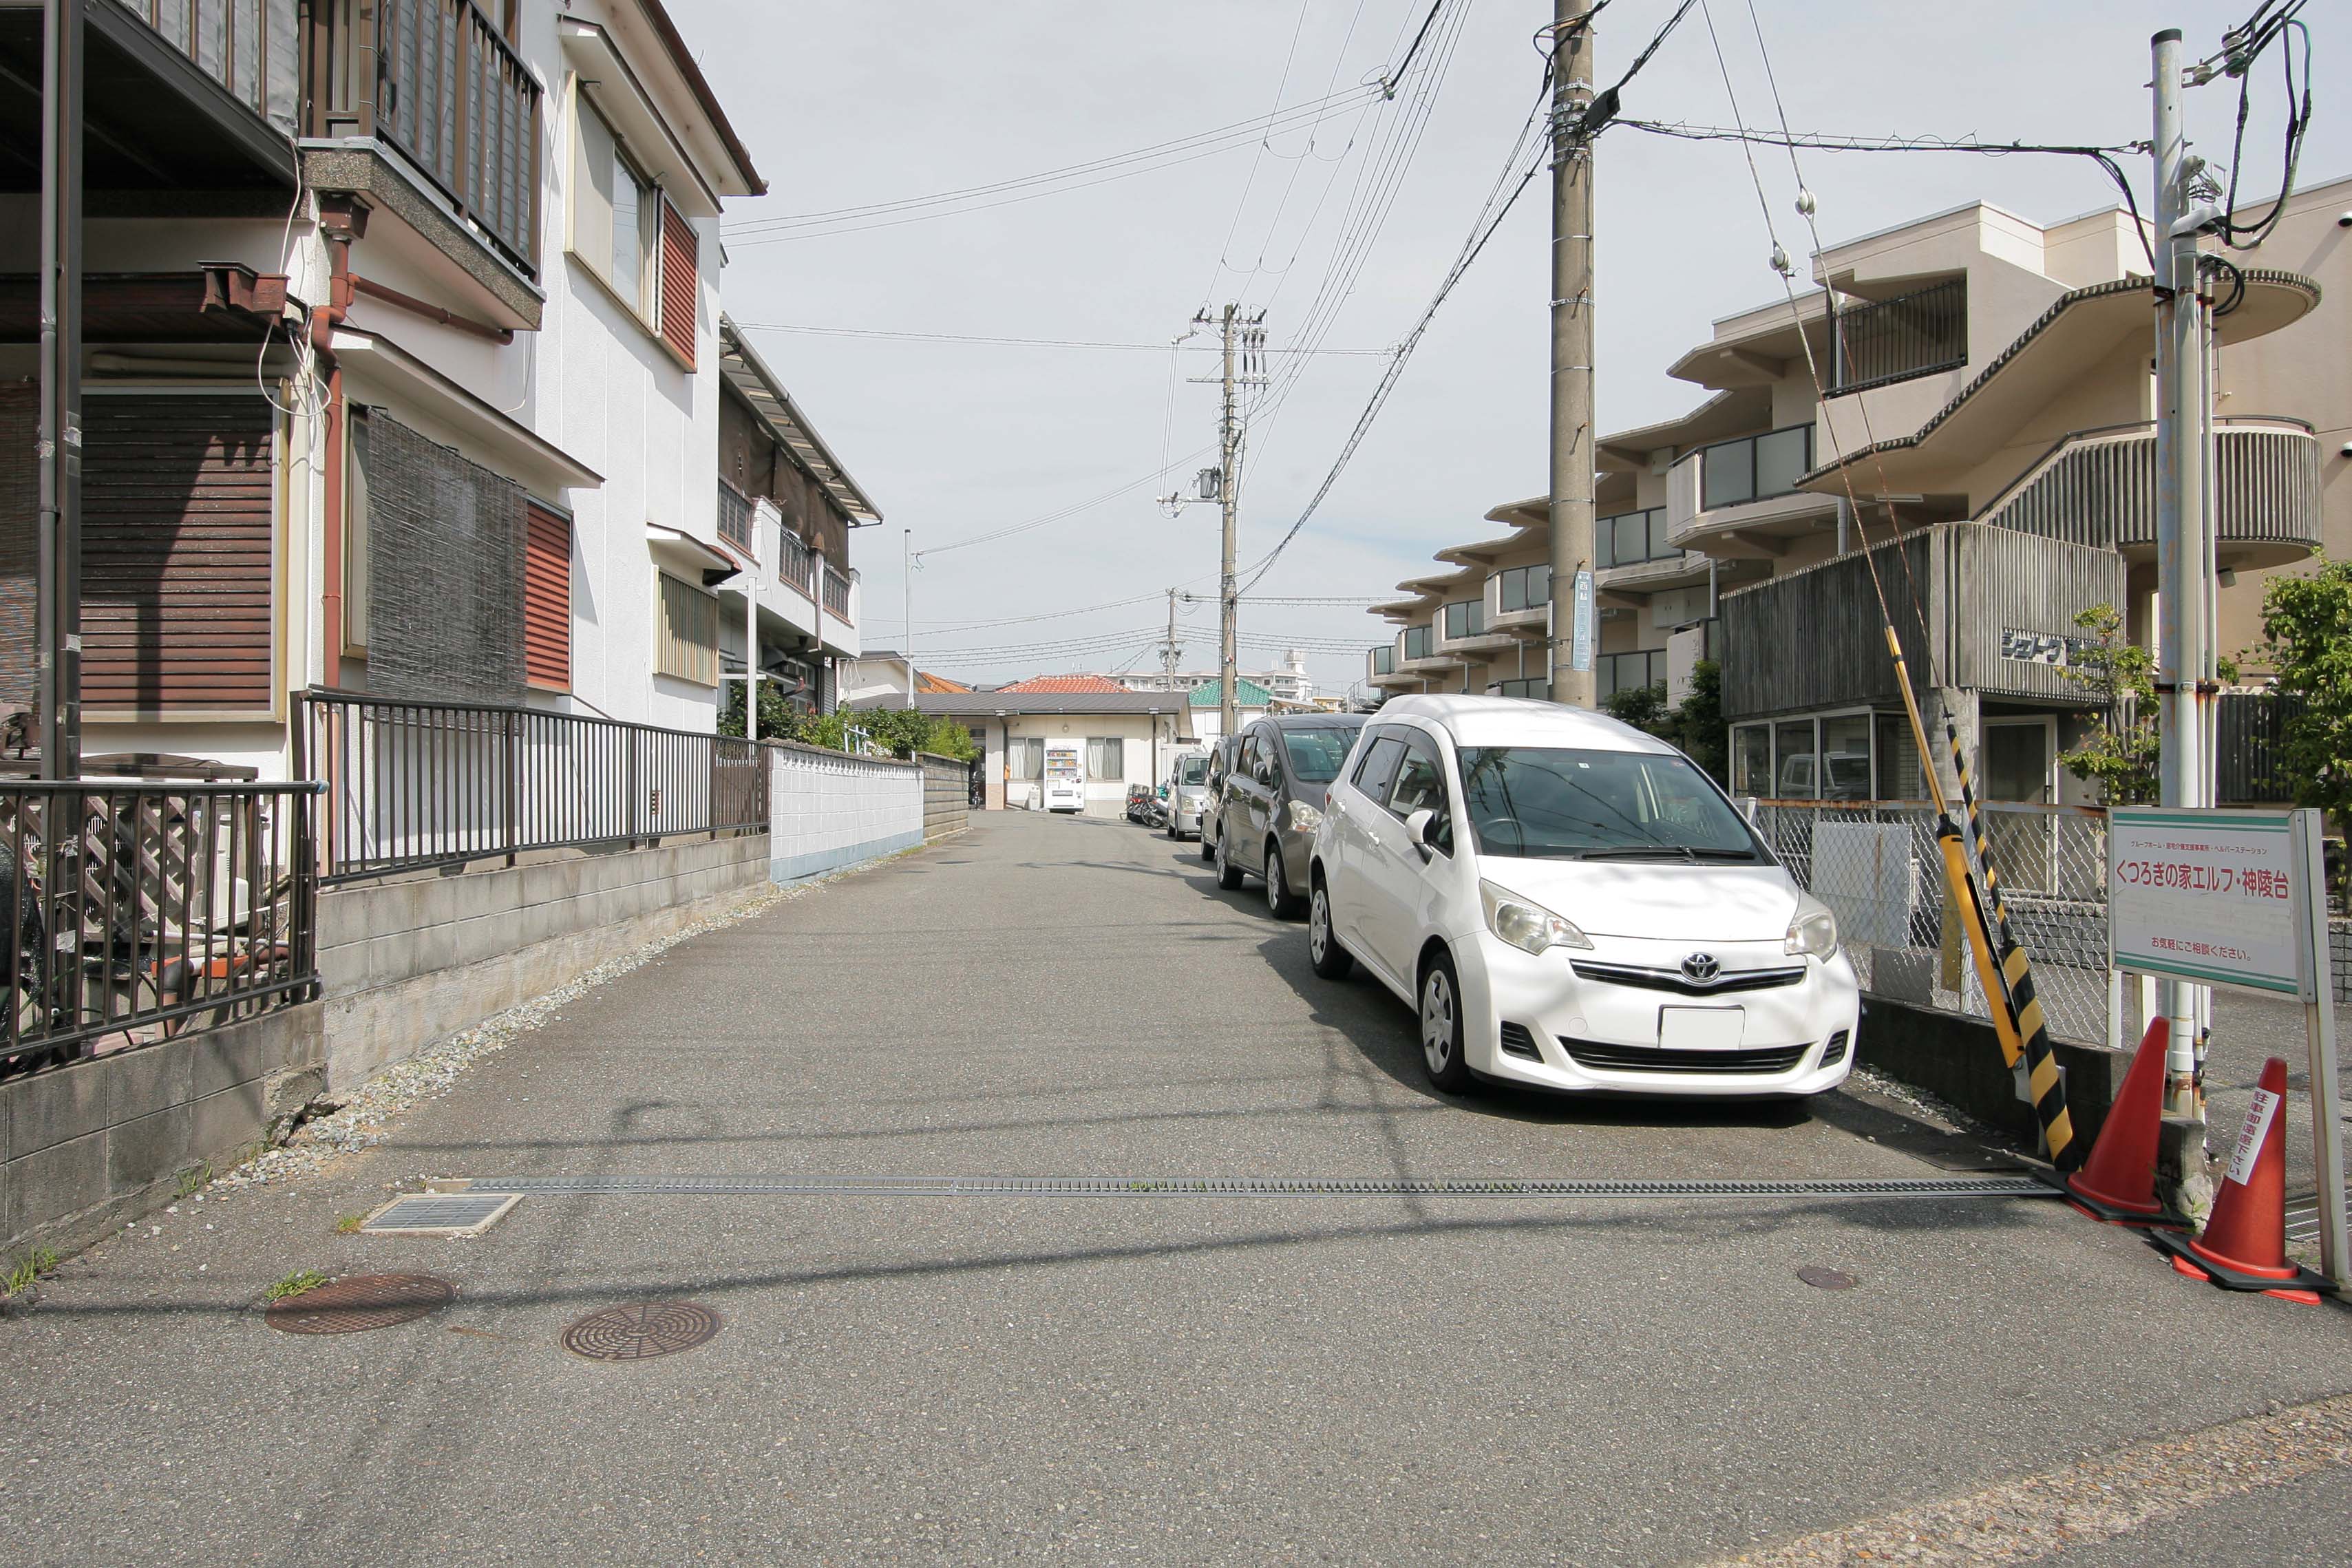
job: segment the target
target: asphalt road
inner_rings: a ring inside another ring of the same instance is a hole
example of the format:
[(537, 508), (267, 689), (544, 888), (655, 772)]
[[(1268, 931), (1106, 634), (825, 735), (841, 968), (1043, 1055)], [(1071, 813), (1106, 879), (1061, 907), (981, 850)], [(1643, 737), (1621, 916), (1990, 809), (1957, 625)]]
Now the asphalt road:
[[(1122, 824), (994, 815), (963, 837), (814, 890), (614, 980), (413, 1112), (393, 1142), (292, 1184), (194, 1205), (68, 1266), (28, 1316), (0, 1323), (0, 1542), (26, 1563), (1667, 1563), (1730, 1557), (2050, 1474), (2107, 1475), (2101, 1455), (2352, 1389), (2345, 1315), (2184, 1282), (2137, 1240), (2042, 1201), (533, 1196), (474, 1241), (337, 1237), (333, 1223), (422, 1174), (1932, 1175), (1951, 1148), (1857, 1098), (1749, 1109), (1571, 1103), (1493, 1091), (1449, 1101), (1423, 1087), (1406, 1010), (1363, 977), (1333, 986), (1311, 976), (1302, 925), (1270, 921), (1256, 890), (1222, 894), (1194, 852)], [(2072, 1562), (2302, 1562), (2352, 1526), (2352, 1454), (2336, 1426), (2249, 1437), (2252, 1455), (2306, 1454), (2281, 1480), (2173, 1501), (2126, 1465), (2147, 1508), (2048, 1540)], [(428, 1268), (458, 1283), (456, 1304), (423, 1321), (364, 1334), (302, 1339), (267, 1330), (250, 1304), (268, 1283), (305, 1267), (333, 1274)], [(720, 1331), (699, 1350), (625, 1365), (580, 1361), (555, 1342), (572, 1318), (616, 1303), (677, 1299), (714, 1308)], [(1859, 1276), (1844, 1292), (1801, 1283), (1805, 1264)]]

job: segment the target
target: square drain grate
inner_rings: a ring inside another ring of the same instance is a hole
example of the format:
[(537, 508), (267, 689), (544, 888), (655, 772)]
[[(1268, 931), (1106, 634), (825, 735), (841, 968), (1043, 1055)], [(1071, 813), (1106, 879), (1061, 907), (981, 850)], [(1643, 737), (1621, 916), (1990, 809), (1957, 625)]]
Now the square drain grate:
[(373, 1213), (359, 1229), (362, 1235), (478, 1236), (502, 1218), (520, 1199), (520, 1194), (430, 1194), (401, 1197)]

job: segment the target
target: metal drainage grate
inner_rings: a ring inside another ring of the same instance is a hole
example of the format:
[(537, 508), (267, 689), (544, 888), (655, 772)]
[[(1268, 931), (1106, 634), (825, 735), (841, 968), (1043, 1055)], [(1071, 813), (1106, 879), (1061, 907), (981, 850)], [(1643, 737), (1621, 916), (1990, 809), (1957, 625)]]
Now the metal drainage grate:
[(871, 1196), (1408, 1196), (1534, 1198), (1850, 1197), (1887, 1198), (2053, 1197), (2057, 1191), (2027, 1176), (1787, 1180), (1635, 1180), (1632, 1179), (1139, 1177), (898, 1176), (538, 1176), (474, 1179), (467, 1189), (471, 1195), (540, 1194), (778, 1194)]
[(451, 1194), (429, 1194), (399, 1198), (374, 1212), (361, 1226), (361, 1235), (478, 1236), (502, 1218), (521, 1198), (517, 1194), (467, 1193)]
[(272, 1303), (264, 1314), (267, 1326), (283, 1332), (311, 1335), (362, 1331), (415, 1321), (446, 1305), (455, 1298), (457, 1287), (451, 1280), (427, 1274), (372, 1274), (341, 1279)]
[(633, 1303), (603, 1310), (574, 1321), (559, 1337), (564, 1349), (585, 1359), (609, 1363), (648, 1359), (692, 1349), (712, 1340), (720, 1325), (717, 1312), (698, 1303), (677, 1301)]

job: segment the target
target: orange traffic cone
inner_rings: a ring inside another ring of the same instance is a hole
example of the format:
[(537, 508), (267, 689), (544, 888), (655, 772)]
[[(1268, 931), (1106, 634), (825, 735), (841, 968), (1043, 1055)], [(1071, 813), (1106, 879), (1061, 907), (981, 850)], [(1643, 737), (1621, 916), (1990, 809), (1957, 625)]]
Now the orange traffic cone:
[(2203, 1235), (2193, 1241), (2161, 1236), (2154, 1237), (2172, 1254), (2176, 1270), (2233, 1290), (2254, 1290), (2315, 1305), (2321, 1290), (2333, 1291), (2332, 1283), (2293, 1264), (2285, 1256), (2284, 1200), (2286, 1068), (2283, 1060), (2274, 1057), (2266, 1061)]
[(2152, 1019), (2084, 1165), (2063, 1181), (2065, 1189), (2076, 1206), (2104, 1221), (2125, 1224), (2183, 1224), (2178, 1217), (2168, 1215), (2155, 1195), (2155, 1179), (2169, 1030), (2168, 1018)]

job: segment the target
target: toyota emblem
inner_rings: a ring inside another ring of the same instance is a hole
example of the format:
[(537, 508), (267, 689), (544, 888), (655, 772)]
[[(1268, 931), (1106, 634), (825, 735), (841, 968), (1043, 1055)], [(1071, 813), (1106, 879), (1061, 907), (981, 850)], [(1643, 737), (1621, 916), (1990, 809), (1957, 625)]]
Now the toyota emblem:
[(1720, 964), (1713, 954), (1696, 952), (1681, 960), (1680, 970), (1688, 980), (1696, 984), (1711, 984), (1720, 973)]

